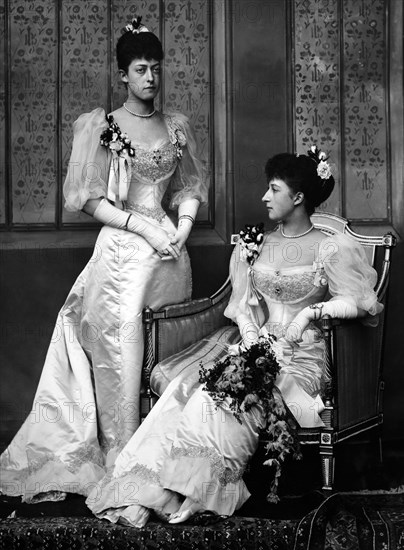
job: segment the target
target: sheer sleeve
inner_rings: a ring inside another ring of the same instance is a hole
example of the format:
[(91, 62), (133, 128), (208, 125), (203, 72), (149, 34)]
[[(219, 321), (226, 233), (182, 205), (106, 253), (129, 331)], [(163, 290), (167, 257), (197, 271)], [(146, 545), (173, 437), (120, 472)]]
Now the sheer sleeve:
[(344, 299), (352, 303), (372, 316), (377, 316), (383, 309), (383, 305), (378, 302), (374, 288), (377, 282), (377, 274), (375, 270), (369, 263), (362, 245), (351, 237), (341, 234), (337, 234), (327, 238), (321, 243), (320, 252), (320, 258), (328, 278), (329, 290), (333, 300), (338, 299)]
[(82, 209), (87, 200), (107, 196), (108, 175), (110, 156), (107, 149), (100, 145), (100, 136), (102, 132), (108, 125), (103, 108), (98, 108), (89, 113), (82, 114), (73, 124), (73, 146), (65, 182), (63, 188), (63, 192), (65, 199), (65, 208), (69, 211), (77, 211)]
[(188, 117), (179, 113), (171, 114), (171, 122), (175, 136), (182, 150), (182, 156), (174, 173), (170, 183), (170, 209), (174, 209), (178, 207), (180, 203), (188, 199), (197, 199), (203, 204), (207, 204), (208, 192), (207, 177), (202, 163), (198, 156), (197, 150), (196, 139), (190, 126)]

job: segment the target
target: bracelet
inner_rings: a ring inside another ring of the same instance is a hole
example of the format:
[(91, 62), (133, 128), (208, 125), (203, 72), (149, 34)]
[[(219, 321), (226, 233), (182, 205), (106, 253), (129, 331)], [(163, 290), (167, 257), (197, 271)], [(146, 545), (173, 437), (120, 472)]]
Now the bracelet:
[(124, 228), (127, 232), (128, 228), (128, 225), (129, 221), (132, 216), (132, 214), (129, 214), (125, 224), (124, 227)]
[[(321, 319), (322, 315), (322, 310), (324, 306), (324, 303), (320, 303), (322, 302), (318, 303), (312, 304), (308, 307), (313, 310), (314, 310), (314, 320), (316, 320)], [(317, 310), (319, 313), (318, 318), (317, 315)]]
[(193, 224), (195, 223), (195, 219), (191, 216), (186, 214), (184, 214), (179, 217), (179, 220), (183, 219), (187, 219), (191, 221), (192, 225)]

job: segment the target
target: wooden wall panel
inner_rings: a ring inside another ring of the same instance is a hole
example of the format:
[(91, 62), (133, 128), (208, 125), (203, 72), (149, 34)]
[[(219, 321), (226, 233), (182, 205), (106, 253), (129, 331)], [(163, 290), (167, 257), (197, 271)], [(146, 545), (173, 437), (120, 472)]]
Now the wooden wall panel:
[(288, 60), (287, 9), (288, 3), (281, 0), (258, 0), (254, 2), (238, 1), (231, 3), (230, 18), (233, 32), (232, 55), (232, 79), (228, 85), (228, 96), (232, 103), (233, 137), (234, 142), (230, 176), (234, 178), (234, 230), (238, 231), (247, 223), (256, 223), (267, 220), (267, 213), (261, 201), (266, 189), (264, 170), (265, 163), (270, 156), (288, 150), (291, 135), (288, 131), (288, 109), (291, 105), (291, 99), (288, 95), (289, 64)]

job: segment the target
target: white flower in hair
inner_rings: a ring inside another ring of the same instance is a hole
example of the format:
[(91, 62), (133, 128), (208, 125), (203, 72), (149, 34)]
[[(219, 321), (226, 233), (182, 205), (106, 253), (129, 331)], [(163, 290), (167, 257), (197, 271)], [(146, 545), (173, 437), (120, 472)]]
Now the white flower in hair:
[(317, 168), (317, 172), (318, 176), (322, 179), (329, 179), (332, 175), (331, 169), (329, 164), (324, 160), (321, 160), (318, 165)]
[(308, 156), (316, 162), (317, 166), (317, 174), (320, 178), (325, 180), (329, 179), (332, 175), (331, 167), (327, 161), (328, 158), (325, 152), (318, 150), (317, 146), (313, 145), (308, 152)]
[(132, 23), (128, 24), (125, 26), (125, 30), (134, 34), (137, 34), (143, 32), (150, 32), (148, 28), (141, 24), (142, 17), (141, 16), (137, 16), (132, 22)]

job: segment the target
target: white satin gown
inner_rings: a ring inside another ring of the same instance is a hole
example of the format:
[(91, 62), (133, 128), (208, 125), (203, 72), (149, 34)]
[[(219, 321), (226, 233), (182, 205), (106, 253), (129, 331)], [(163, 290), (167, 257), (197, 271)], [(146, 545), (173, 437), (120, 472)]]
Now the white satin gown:
[[(164, 261), (144, 238), (128, 231), (104, 226), (99, 233), (92, 257), (74, 284), (58, 316), (31, 412), (16, 436), (1, 457), (0, 491), (5, 495), (22, 495), (24, 501), (59, 498), (67, 491), (87, 495), (100, 479), (139, 426), (139, 400), (143, 354), (142, 309), (147, 306), (157, 309), (166, 304), (181, 302), (191, 297), (191, 272), (188, 253), (183, 248), (179, 260)], [(180, 114), (164, 115), (168, 135), (148, 149), (134, 142), (135, 156), (125, 163), (100, 144), (100, 135), (108, 125), (102, 108), (80, 116), (74, 126), (74, 143), (64, 190), (67, 210), (80, 210), (88, 199), (104, 196), (115, 200), (117, 204), (169, 233), (174, 233), (176, 228), (162, 207), (163, 196), (168, 192), (172, 209), (188, 198), (196, 198), (203, 202), (206, 198), (201, 166), (196, 156), (195, 142), (186, 117)]]
[[(194, 361), (189, 369), (185, 369), (169, 383), (156, 405), (118, 457), (113, 468), (88, 497), (87, 505), (99, 517), (116, 523), (120, 518), (135, 524), (144, 507), (166, 514), (176, 513), (186, 497), (199, 504), (201, 509), (229, 516), (246, 501), (250, 494), (242, 478), (243, 473), (258, 444), (259, 435), (264, 422), (260, 404), (242, 417), (242, 424), (237, 422), (225, 401), (217, 408), (211, 397), (199, 383), (199, 365)], [(281, 371), (276, 383), (286, 403), (299, 424), (304, 427), (317, 426), (322, 424), (319, 414), (322, 406), (320, 395), (324, 366), (324, 339), (321, 329), (312, 322), (304, 332), (302, 342), (294, 347), (282, 338), (283, 331), (304, 307), (323, 300), (330, 295), (331, 299), (352, 299), (374, 319), (382, 309), (373, 290), (377, 274), (369, 265), (362, 247), (344, 235), (326, 238), (320, 243), (318, 255), (312, 264), (275, 270), (267, 260), (268, 255), (262, 252), (271, 244), (271, 233), (265, 235), (261, 254), (252, 267), (240, 259), (239, 246), (233, 253), (230, 268), (233, 290), (225, 315), (235, 321), (240, 313), (247, 315), (264, 330), (276, 335), (282, 348)], [(169, 373), (169, 362), (164, 373)]]

